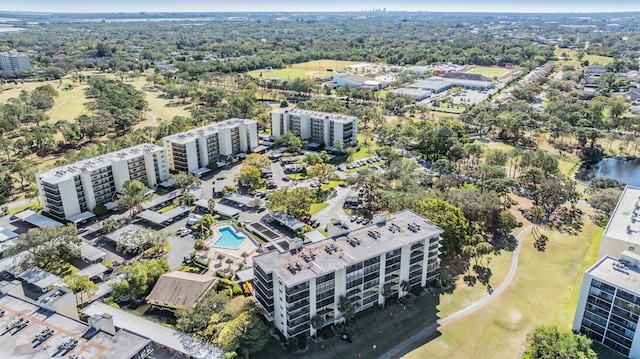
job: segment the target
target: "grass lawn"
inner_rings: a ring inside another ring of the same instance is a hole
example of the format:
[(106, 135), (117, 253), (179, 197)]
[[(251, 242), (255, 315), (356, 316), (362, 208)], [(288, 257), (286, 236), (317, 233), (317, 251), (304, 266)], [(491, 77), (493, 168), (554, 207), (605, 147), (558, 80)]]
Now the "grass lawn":
[[(589, 61), (589, 65), (597, 64), (605, 66), (610, 63), (613, 62), (613, 58), (604, 56), (585, 54), (581, 61)], [(561, 61), (562, 63), (566, 63), (579, 66), (580, 64), (577, 51), (566, 49), (559, 48), (554, 50), (554, 54), (559, 57), (564, 53), (571, 58), (571, 61)]]
[(291, 174), (286, 174), (287, 177), (293, 180), (305, 180), (308, 178), (306, 174), (307, 173), (295, 173)]
[[(346, 66), (355, 64), (358, 62), (335, 60), (315, 60), (317, 61), (312, 61), (294, 64), (284, 69), (277, 69), (267, 70), (261, 69), (248, 72), (251, 77), (258, 78), (262, 72), (263, 78), (279, 78), (283, 80), (292, 80), (296, 78), (314, 78), (320, 76), (330, 76), (339, 71), (342, 71)], [(334, 71), (326, 71), (331, 68)]]
[(42, 206), (36, 201), (37, 202), (33, 202), (21, 205), (13, 208), (8, 211), (8, 215), (11, 216), (26, 210), (29, 209), (34, 210), (32, 211), (38, 212), (42, 210)]
[(477, 312), (440, 328), (440, 336), (407, 355), (407, 358), (448, 358), (453, 355), (458, 358), (498, 358), (519, 357), (523, 351), (526, 334), (538, 325), (556, 325), (563, 329), (569, 329), (572, 323), (584, 271), (595, 262), (603, 229), (595, 225), (585, 216), (583, 229), (577, 236), (549, 231), (543, 232), (550, 238), (545, 252), (538, 252), (533, 246), (533, 238), (531, 234), (523, 241), (516, 276), (508, 289), (499, 297)]
[(330, 181), (328, 182), (330, 183), (321, 185), (321, 189), (324, 190), (330, 190), (336, 188), (341, 181)]
[(321, 203), (315, 203), (311, 204), (310, 210), (310, 214), (313, 215), (317, 213), (325, 208), (329, 206), (329, 204), (325, 202)]
[(513, 70), (510, 69), (502, 68), (487, 67), (479, 66), (467, 71), (466, 72), (466, 73), (473, 74), (479, 74), (489, 78), (491, 78), (495, 77), (500, 78)]

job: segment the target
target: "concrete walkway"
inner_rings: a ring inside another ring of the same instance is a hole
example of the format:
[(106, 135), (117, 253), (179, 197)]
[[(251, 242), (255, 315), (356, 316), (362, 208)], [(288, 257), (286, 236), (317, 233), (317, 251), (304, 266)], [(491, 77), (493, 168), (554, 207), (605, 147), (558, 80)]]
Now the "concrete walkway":
[(435, 323), (421, 330), (397, 345), (386, 353), (378, 357), (381, 359), (387, 359), (398, 358), (407, 353), (413, 344), (417, 344), (421, 345), (431, 338), (435, 336), (439, 327), (473, 313), (480, 309), (504, 292), (511, 283), (515, 275), (517, 268), (519, 256), (520, 244), (525, 237), (534, 227), (534, 225), (529, 225), (521, 230), (517, 237), (517, 245), (514, 251), (511, 265), (506, 278), (493, 292), (467, 307), (439, 320)]

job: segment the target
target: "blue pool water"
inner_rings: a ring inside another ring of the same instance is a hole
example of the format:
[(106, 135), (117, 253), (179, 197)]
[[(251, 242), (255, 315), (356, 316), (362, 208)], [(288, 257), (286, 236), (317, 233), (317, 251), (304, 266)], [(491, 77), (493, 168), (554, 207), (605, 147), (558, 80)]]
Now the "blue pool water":
[(235, 230), (230, 227), (224, 227), (217, 229), (221, 235), (219, 239), (214, 243), (214, 246), (222, 248), (233, 249), (238, 249), (242, 244), (245, 238), (238, 235)]

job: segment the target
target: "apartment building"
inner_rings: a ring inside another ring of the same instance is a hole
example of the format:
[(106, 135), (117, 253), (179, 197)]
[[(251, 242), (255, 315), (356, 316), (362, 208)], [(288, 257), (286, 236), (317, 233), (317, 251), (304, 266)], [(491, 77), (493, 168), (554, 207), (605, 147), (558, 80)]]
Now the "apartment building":
[(12, 50), (8, 52), (0, 52), (0, 70), (6, 71), (29, 70), (31, 69), (29, 58), (26, 54), (17, 52), (16, 50)]
[(627, 251), (623, 251), (618, 257), (606, 255), (598, 260), (594, 265), (585, 272), (577, 308), (572, 328), (574, 332), (580, 332), (596, 342), (600, 343), (629, 358), (640, 358), (640, 335), (637, 329), (640, 313), (640, 258), (638, 254)]
[(341, 141), (344, 145), (348, 146), (357, 144), (357, 117), (321, 112), (296, 109), (280, 109), (271, 112), (271, 123), (272, 135), (277, 137), (287, 132), (292, 132), (303, 140), (324, 146), (332, 146), (335, 140)]
[(116, 194), (121, 191), (124, 183), (128, 180), (138, 180), (153, 189), (161, 182), (167, 180), (169, 176), (169, 168), (166, 152), (163, 147), (151, 144), (142, 144), (121, 150), (56, 168), (36, 174), (36, 180), (44, 210), (56, 219), (65, 221), (84, 212), (91, 211), (99, 204), (103, 204), (117, 200)]
[(610, 218), (607, 226), (604, 232), (599, 251), (598, 258), (601, 258), (607, 255), (617, 257), (621, 252), (626, 251), (640, 253), (640, 187), (627, 186), (624, 190)]
[(176, 134), (163, 138), (163, 143), (168, 155), (170, 169), (174, 171), (192, 172), (206, 167), (211, 163), (232, 161), (233, 157), (243, 153), (248, 153), (254, 150), (258, 145), (258, 136), (257, 121), (245, 119), (230, 119), (222, 122), (215, 123), (188, 131)]
[(254, 257), (254, 297), (264, 316), (287, 338), (312, 335), (315, 331), (311, 324), (313, 318), (317, 316), (324, 320), (323, 326), (344, 320), (338, 306), (340, 296), (346, 296), (358, 312), (385, 303), (384, 288), (391, 289), (390, 296), (403, 297), (411, 288), (424, 287), (428, 282), (438, 279), (440, 267), (439, 255), (439, 240), (443, 230), (431, 224), (423, 217), (409, 210), (403, 210), (388, 218), (383, 214), (375, 216), (372, 224), (353, 231), (346, 230), (340, 225), (330, 229), (331, 238), (282, 253), (276, 250)]

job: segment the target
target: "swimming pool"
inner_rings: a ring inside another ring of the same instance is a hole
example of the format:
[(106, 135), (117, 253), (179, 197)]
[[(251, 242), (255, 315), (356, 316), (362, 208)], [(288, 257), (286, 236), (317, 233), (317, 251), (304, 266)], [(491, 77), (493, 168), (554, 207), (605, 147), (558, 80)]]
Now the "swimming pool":
[(218, 240), (214, 244), (214, 246), (222, 248), (233, 249), (237, 249), (241, 246), (245, 239), (245, 237), (239, 236), (237, 232), (233, 228), (226, 226), (228, 227), (222, 227), (218, 229), (220, 236)]

